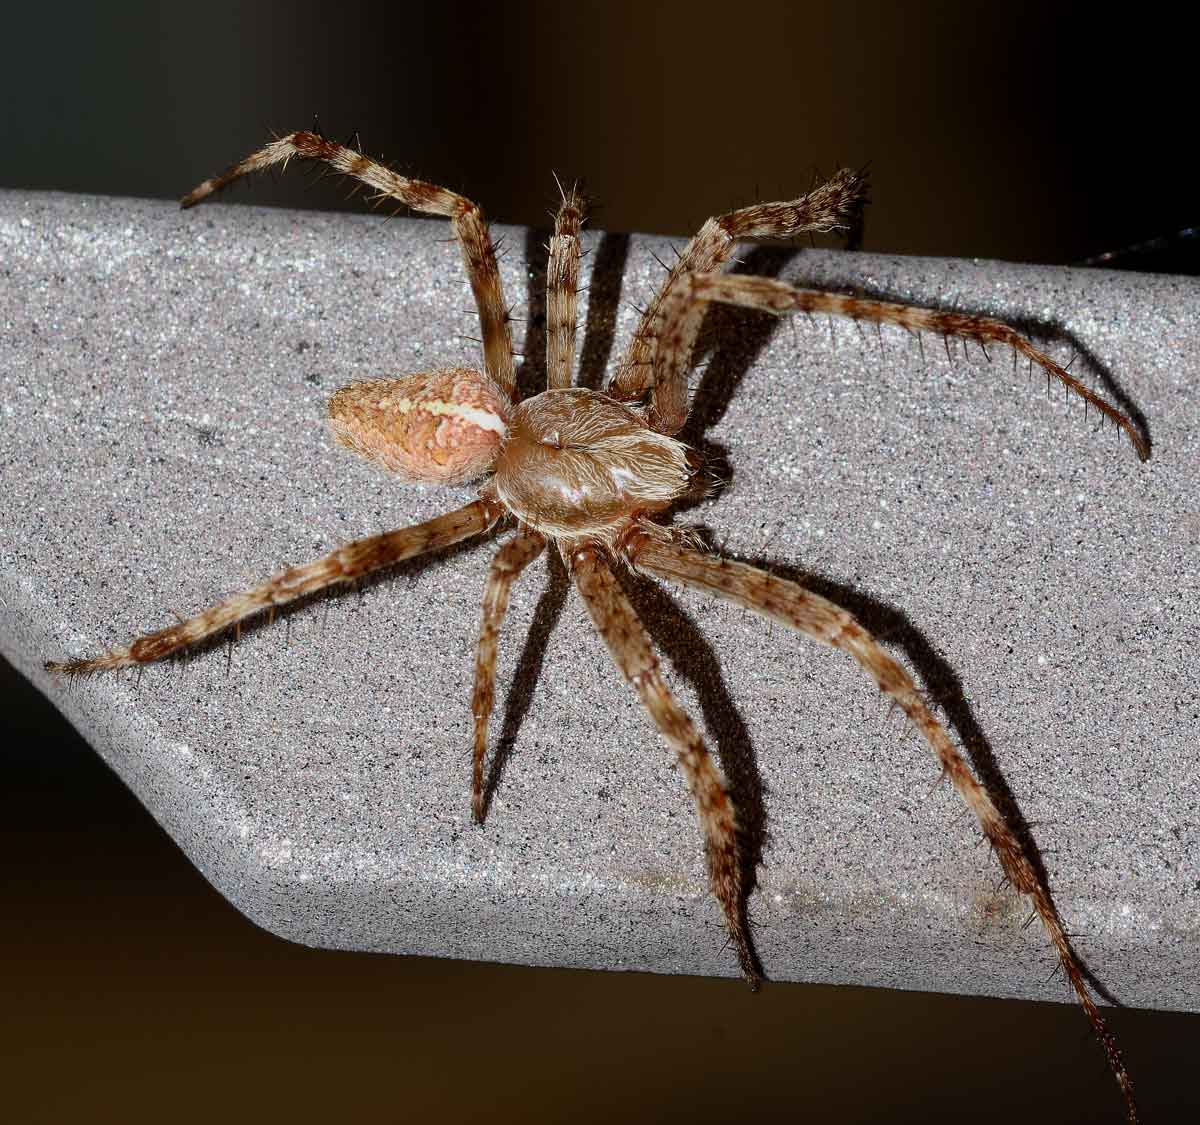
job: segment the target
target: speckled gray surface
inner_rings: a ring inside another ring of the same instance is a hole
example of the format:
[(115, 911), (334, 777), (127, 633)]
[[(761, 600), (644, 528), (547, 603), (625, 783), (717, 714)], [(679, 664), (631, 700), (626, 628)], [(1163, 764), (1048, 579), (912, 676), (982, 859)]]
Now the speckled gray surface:
[[(498, 736), (515, 670), (523, 686), (506, 705), (515, 740), (485, 829), (469, 822), (469, 692), (486, 547), (470, 545), (248, 632), (231, 654), (219, 645), (182, 664), (64, 685), (40, 672), (43, 659), (96, 652), (359, 535), (423, 519), (464, 501), (471, 490), (400, 486), (335, 446), (323, 426), (324, 400), (341, 383), (472, 358), (470, 297), (444, 226), (217, 205), (184, 214), (164, 202), (0, 192), (3, 529), (0, 593), (3, 651), (51, 697), (237, 908), (277, 934), (315, 945), (539, 963), (732, 975), (737, 970), (706, 882), (695, 818), (669, 755), (613, 669), (577, 598), (540, 562), (517, 588), (501, 649)], [(1000, 356), (947, 359), (940, 343), (801, 322), (774, 331), (729, 313), (700, 389), (706, 440), (729, 460), (730, 486), (680, 518), (707, 526), (729, 552), (814, 576), (818, 587), (883, 631), (1006, 785), (1033, 828), (1059, 904), (1098, 978), (1125, 1004), (1200, 1009), (1200, 677), (1196, 671), (1200, 462), (1200, 288), (1195, 279), (804, 251), (783, 267), (789, 277), (1062, 327), (1050, 349), (1123, 396), (1144, 417), (1155, 448), (1150, 463)], [(696, 594), (632, 586), (676, 683), (748, 793), (760, 789), (770, 831), (752, 912), (767, 973), (782, 978), (1064, 999), (1043, 936), (1011, 894), (997, 893), (998, 870), (923, 749), (849, 660)], [(602, 364), (619, 282), (618, 350), (658, 273), (651, 240), (592, 237), (589, 373)], [(511, 299), (527, 303), (526, 252), (541, 239), (510, 230), (503, 278)], [(750, 250), (757, 269), (777, 260)]]

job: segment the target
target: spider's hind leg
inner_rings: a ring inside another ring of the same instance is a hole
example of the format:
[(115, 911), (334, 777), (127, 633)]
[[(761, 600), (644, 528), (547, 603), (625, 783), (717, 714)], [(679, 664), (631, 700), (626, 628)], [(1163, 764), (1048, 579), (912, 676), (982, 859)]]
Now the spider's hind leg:
[(501, 515), (497, 506), (481, 500), (421, 524), (354, 541), (320, 559), (285, 570), (254, 589), (230, 597), (203, 612), (95, 658), (45, 663), (47, 671), (72, 675), (84, 675), (163, 660), (222, 632), (265, 610), (270, 610), (337, 584), (351, 582), (368, 573), (453, 544), (489, 529)]
[(472, 787), (472, 808), (476, 823), (483, 823), (486, 811), (484, 772), (488, 740), (488, 728), (495, 697), (495, 670), (499, 632), (507, 612), (512, 586), (527, 566), (542, 553), (547, 541), (540, 533), (522, 528), (515, 537), (503, 545), (493, 558), (484, 590), (482, 622), (477, 648), (472, 707), (474, 723), (474, 741)]
[(198, 204), (238, 179), (281, 163), (284, 167), (294, 157), (318, 161), (376, 191), (376, 200), (391, 199), (416, 211), (450, 218), (460, 245), (464, 265), (476, 302), (481, 324), (485, 363), (488, 375), (511, 397), (514, 389), (513, 347), (509, 315), (504, 299), (494, 247), (480, 207), (472, 201), (448, 189), (423, 181), (407, 178), (353, 148), (329, 140), (315, 132), (299, 131), (279, 138), (235, 164), (217, 176), (204, 181), (181, 199), (181, 206), (186, 209)]
[(577, 189), (562, 192), (562, 200), (556, 216), (555, 231), (550, 243), (547, 276), (547, 376), (549, 389), (568, 388), (572, 384), (576, 345), (578, 280), (581, 255), (579, 233), (586, 216), (585, 201)]

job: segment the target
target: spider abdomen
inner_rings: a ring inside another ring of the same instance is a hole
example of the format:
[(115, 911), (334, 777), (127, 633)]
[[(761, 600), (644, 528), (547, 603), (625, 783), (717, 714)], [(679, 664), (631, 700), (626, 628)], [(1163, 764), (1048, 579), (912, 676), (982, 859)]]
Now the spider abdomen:
[(487, 376), (467, 368), (450, 368), (393, 379), (360, 382), (340, 388), (331, 399), (328, 408), (330, 426), (338, 442), (408, 480), (449, 484), (470, 480), (484, 474), (498, 457), (512, 404), (502, 390)]
[(610, 539), (636, 513), (660, 511), (689, 490), (694, 473), (687, 445), (649, 428), (640, 413), (606, 395), (582, 388), (549, 390), (515, 406), (496, 468), (494, 486), (497, 497), (525, 524), (551, 537)]

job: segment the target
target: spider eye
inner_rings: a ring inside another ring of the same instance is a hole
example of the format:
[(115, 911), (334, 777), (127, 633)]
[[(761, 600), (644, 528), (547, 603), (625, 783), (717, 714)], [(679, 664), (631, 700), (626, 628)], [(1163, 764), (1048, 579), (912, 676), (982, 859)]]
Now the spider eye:
[(436, 483), (459, 483), (478, 477), (493, 466), (506, 432), (511, 403), (497, 385), (484, 374), (465, 368), (452, 368), (394, 379), (360, 382), (341, 388), (329, 402), (329, 422), (336, 439), (349, 449), (409, 480)]

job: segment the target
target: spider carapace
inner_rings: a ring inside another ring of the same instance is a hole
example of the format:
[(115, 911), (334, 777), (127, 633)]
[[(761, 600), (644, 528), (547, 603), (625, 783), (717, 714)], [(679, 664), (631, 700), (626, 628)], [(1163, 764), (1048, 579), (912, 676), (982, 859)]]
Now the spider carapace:
[(1100, 1015), (1049, 892), (1022, 844), (906, 671), (850, 613), (799, 584), (703, 550), (696, 537), (655, 519), (681, 497), (705, 485), (697, 455), (676, 438), (688, 415), (688, 376), (704, 310), (713, 301), (781, 314), (800, 310), (1011, 348), (1126, 431), (1143, 460), (1149, 448), (1133, 422), (1003, 322), (981, 317), (801, 289), (779, 280), (721, 272), (740, 239), (786, 240), (803, 233), (847, 229), (859, 222), (866, 195), (863, 177), (846, 169), (798, 199), (750, 206), (708, 220), (687, 245), (649, 305), (603, 392), (573, 387), (583, 197), (564, 191), (550, 242), (547, 278), (547, 388), (521, 401), (516, 394), (510, 324), (491, 238), (479, 206), (452, 191), (400, 175), (358, 151), (309, 131), (280, 137), (185, 196), (188, 208), (246, 174), (300, 158), (320, 162), (374, 190), (376, 197), (451, 220), (482, 326), (483, 371), (461, 366), (342, 387), (329, 402), (330, 424), (340, 443), (409, 480), (449, 484), (484, 478), (475, 501), (425, 523), (354, 541), (319, 560), (296, 567), (176, 624), (94, 658), (47, 664), (51, 670), (80, 675), (164, 659), (266, 610), (418, 555), (508, 526), (516, 529), (492, 560), (485, 586), (472, 703), (474, 721), (473, 812), (480, 822), (486, 813), (484, 779), (498, 637), (514, 581), (550, 543), (560, 553), (613, 659), (676, 756), (696, 806), (712, 884), (746, 977), (755, 985), (761, 977), (745, 920), (749, 876), (739, 855), (737, 810), (695, 724), (673, 696), (645, 628), (613, 573), (620, 565), (706, 591), (849, 654), (911, 721), (976, 819), (1013, 887), (1030, 900), (1103, 1047), (1135, 1121), (1132, 1086), (1115, 1042)]

